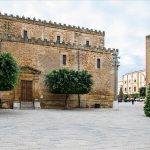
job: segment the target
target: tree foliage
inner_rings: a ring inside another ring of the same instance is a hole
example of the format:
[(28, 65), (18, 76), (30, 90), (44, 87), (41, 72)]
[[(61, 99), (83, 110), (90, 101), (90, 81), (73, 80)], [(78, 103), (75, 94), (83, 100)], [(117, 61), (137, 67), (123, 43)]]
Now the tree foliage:
[(123, 95), (124, 97), (122, 87), (120, 87), (120, 89), (118, 97), (119, 99), (123, 99)]
[(145, 103), (144, 107), (144, 111), (146, 116), (150, 117), (150, 85), (149, 83), (148, 93)]
[(129, 95), (133, 98), (138, 98), (139, 97), (139, 93), (133, 93), (135, 94), (131, 94)]
[(69, 94), (85, 94), (90, 92), (93, 82), (91, 78), (92, 78), (91, 74), (90, 74), (86, 71), (79, 71), (64, 69), (58, 69), (60, 70), (55, 70), (47, 74), (45, 79), (45, 83), (49, 90), (49, 92), (57, 94), (66, 94), (66, 96), (65, 105), (66, 105)]
[(140, 97), (145, 97), (146, 95), (146, 87), (141, 87), (139, 90)]
[(19, 68), (17, 64), (15, 59), (14, 59), (10, 53), (1, 53), (0, 56), (0, 91), (5, 91), (12, 90), (14, 88), (17, 81), (17, 80), (19, 73)]

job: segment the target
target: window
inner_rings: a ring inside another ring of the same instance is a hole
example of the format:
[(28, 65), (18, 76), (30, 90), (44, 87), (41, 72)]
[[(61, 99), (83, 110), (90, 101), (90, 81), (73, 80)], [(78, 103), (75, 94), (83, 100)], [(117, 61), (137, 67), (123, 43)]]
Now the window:
[(136, 87), (134, 87), (134, 92), (136, 92)]
[(60, 44), (60, 36), (57, 36), (57, 41), (56, 42)]
[(133, 81), (136, 82), (136, 79)]
[(126, 89), (125, 87), (125, 91), (126, 93)]
[(90, 45), (88, 39), (86, 42), (86, 46), (89, 47)]
[(97, 59), (97, 68), (100, 68), (100, 59)]
[(63, 65), (66, 65), (66, 55), (63, 55), (62, 57), (62, 61)]
[(23, 35), (24, 39), (28, 39), (28, 32), (25, 30), (24, 29)]
[(125, 83), (126, 85), (126, 80)]

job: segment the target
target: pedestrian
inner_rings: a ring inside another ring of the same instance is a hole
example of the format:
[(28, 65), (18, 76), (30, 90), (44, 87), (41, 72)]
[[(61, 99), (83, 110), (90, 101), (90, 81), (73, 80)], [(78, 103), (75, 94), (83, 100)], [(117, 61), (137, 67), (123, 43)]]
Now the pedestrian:
[(132, 106), (134, 103), (134, 98), (132, 98)]

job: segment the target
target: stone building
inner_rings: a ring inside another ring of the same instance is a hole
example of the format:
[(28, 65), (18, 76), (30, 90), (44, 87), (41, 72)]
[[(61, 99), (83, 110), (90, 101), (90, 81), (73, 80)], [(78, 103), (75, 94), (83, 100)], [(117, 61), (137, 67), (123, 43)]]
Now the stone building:
[[(104, 46), (104, 42), (105, 32), (84, 28), (77, 27), (63, 24), (58, 24), (54, 22), (48, 21), (50, 22), (44, 21), (22, 17), (4, 14), (0, 14), (0, 52), (9, 52), (16, 58), (17, 62), (21, 68), (21, 72), (19, 80), (17, 85), (14, 91), (7, 92), (3, 94), (3, 99), (9, 101), (11, 107), (13, 100), (22, 102), (27, 101), (40, 100), (42, 108), (47, 108), (64, 107), (64, 95), (53, 94), (48, 92), (44, 84), (44, 79), (46, 74), (52, 70), (64, 67), (65, 68), (80, 70), (86, 70), (91, 73), (93, 77), (94, 83), (92, 90), (89, 94), (84, 95), (80, 95), (81, 103), (81, 107), (93, 107), (98, 104), (102, 107), (112, 107), (114, 91), (114, 71), (112, 65), (113, 59), (111, 54), (119, 50), (113, 49), (106, 49)], [(79, 97), (76, 95), (71, 95), (69, 99), (69, 107), (77, 107), (78, 105), (77, 101)]]
[(150, 35), (146, 36), (146, 85), (148, 89), (148, 85), (150, 82)]
[(139, 88), (141, 87), (145, 87), (146, 85), (146, 71), (144, 70), (141, 70), (137, 71), (125, 74), (126, 75), (123, 75), (122, 79), (122, 83), (123, 93), (125, 94), (130, 94), (128, 95), (133, 94), (139, 93)]

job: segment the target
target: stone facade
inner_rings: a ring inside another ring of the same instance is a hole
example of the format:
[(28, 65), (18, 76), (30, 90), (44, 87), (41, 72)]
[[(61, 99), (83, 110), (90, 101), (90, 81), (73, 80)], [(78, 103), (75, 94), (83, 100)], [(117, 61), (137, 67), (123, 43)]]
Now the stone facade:
[[(40, 99), (42, 108), (49, 108), (64, 107), (64, 95), (53, 94), (48, 92), (44, 84), (44, 78), (47, 73), (55, 69), (65, 67), (63, 68), (86, 70), (90, 72), (93, 76), (94, 84), (92, 90), (89, 94), (84, 95), (80, 95), (81, 103), (81, 107), (93, 107), (97, 104), (100, 104), (101, 107), (112, 107), (114, 86), (114, 72), (112, 64), (113, 61), (112, 54), (114, 52), (118, 50), (114, 49), (106, 49), (104, 46), (104, 40), (105, 32), (77, 27), (68, 25), (69, 26), (44, 21), (33, 19), (15, 16), (4, 14), (5, 15), (0, 14), (0, 52), (9, 52), (16, 58), (17, 62), (21, 68), (21, 72), (19, 80), (15, 90), (10, 92), (7, 97), (11, 98), (9, 101), (11, 104), (13, 100), (17, 100), (21, 101), (22, 93), (23, 88), (20, 81), (31, 81), (32, 85), (32, 99)], [(78, 101), (78, 95), (71, 95), (69, 99), (69, 107), (78, 107), (77, 99)], [(62, 64), (63, 55), (67, 56), (66, 57), (66, 64)], [(97, 67), (97, 62), (98, 58), (100, 61), (100, 68)]]
[(150, 82), (150, 35), (146, 36), (146, 85), (148, 89), (148, 85)]

